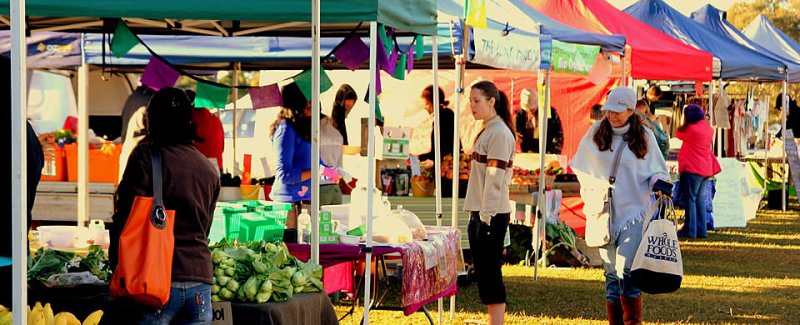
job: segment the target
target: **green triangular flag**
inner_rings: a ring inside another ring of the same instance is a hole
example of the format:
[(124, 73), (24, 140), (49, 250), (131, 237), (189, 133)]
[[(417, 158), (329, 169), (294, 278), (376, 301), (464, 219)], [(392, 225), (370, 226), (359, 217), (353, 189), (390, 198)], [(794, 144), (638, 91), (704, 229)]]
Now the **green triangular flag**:
[(224, 109), (227, 103), (228, 95), (230, 89), (226, 87), (221, 87), (203, 82), (197, 82), (195, 104), (196, 108), (211, 108)]
[(385, 26), (383, 24), (379, 24), (378, 27), (378, 34), (382, 43), (386, 50), (386, 53), (391, 53), (393, 45), (393, 44), (388, 38)]
[[(384, 122), (384, 119), (382, 115), (380, 106), (380, 102), (379, 97), (378, 99), (376, 95), (376, 102), (375, 106), (376, 114), (376, 121), (378, 121), (382, 123)], [(368, 104), (369, 104), (369, 86), (368, 89), (364, 98), (364, 102)]]
[(401, 54), (395, 67), (395, 69), (393, 75), (394, 78), (400, 80), (405, 80), (405, 76), (406, 72), (408, 57), (407, 59), (407, 54)]
[(415, 59), (417, 60), (421, 59), (424, 55), (424, 37), (421, 35), (417, 35), (414, 44), (415, 47), (414, 50)]
[[(311, 100), (312, 90), (312, 75), (311, 70), (305, 70), (293, 78), (295, 83), (296, 83), (307, 100)], [(334, 85), (330, 79), (325, 70), (321, 68), (320, 71), (320, 94), (330, 89)]]
[(115, 57), (120, 58), (124, 56), (134, 47), (139, 44), (139, 40), (130, 30), (124, 22), (120, 20), (115, 29), (111, 43), (111, 50)]

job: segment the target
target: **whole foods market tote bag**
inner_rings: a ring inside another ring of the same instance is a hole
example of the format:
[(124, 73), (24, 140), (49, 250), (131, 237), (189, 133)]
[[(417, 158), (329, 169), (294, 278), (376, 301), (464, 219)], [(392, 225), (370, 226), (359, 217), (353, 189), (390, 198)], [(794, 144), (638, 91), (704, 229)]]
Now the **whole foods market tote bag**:
[(122, 231), (119, 241), (118, 264), (113, 274), (110, 286), (110, 292), (112, 299), (126, 300), (141, 305), (160, 309), (169, 301), (171, 282), (171, 271), (174, 248), (174, 210), (165, 210), (162, 199), (161, 156), (157, 149), (151, 149), (153, 189), (154, 197), (135, 197), (129, 216)]
[(679, 289), (682, 281), (683, 271), (682, 257), (678, 240), (675, 220), (677, 220), (671, 199), (658, 198), (652, 208), (653, 214), (649, 214), (653, 218), (645, 218), (643, 229), (643, 237), (632, 263), (631, 272), (634, 283), (641, 291), (651, 294), (671, 293)]

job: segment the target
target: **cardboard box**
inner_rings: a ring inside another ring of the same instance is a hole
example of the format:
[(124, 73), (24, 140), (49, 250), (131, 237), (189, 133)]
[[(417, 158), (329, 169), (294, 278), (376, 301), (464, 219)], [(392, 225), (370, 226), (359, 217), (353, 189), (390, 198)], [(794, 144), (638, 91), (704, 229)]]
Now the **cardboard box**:
[(231, 303), (226, 301), (224, 302), (212, 302), (212, 325), (231, 325), (233, 324)]
[(328, 222), (321, 222), (319, 226), (320, 235), (330, 235), (333, 231), (333, 227), (332, 223)]

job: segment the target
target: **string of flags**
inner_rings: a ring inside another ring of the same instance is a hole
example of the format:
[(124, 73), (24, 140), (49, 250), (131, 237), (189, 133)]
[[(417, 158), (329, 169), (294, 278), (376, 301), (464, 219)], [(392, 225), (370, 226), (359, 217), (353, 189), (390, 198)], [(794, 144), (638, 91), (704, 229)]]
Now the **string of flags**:
[[(123, 57), (137, 45), (142, 44), (151, 54), (151, 58), (140, 79), (141, 83), (155, 90), (173, 86), (182, 74), (197, 81), (195, 103), (196, 108), (224, 109), (227, 103), (229, 92), (233, 87), (197, 77), (170, 63), (145, 44), (137, 35), (133, 33), (123, 21), (119, 20), (110, 43), (111, 53), (118, 58)], [(424, 51), (423, 37), (418, 34), (405, 52), (398, 46), (394, 28), (387, 28), (381, 24), (379, 28), (377, 63), (379, 68), (398, 80), (405, 80), (405, 76), (413, 70), (414, 60), (422, 58)], [(339, 44), (331, 53), (347, 68), (354, 71), (369, 60), (369, 47), (354, 31)], [(279, 86), (275, 84), (257, 87), (243, 86), (236, 87), (248, 91), (254, 109), (283, 106), (283, 102)], [(310, 70), (304, 70), (292, 78), (307, 99), (311, 98), (311, 90), (312, 74)], [(320, 69), (320, 93), (329, 90), (333, 85), (325, 70)], [(376, 80), (376, 95), (381, 94), (380, 72)], [(378, 102), (376, 103), (377, 115), (382, 119)], [(368, 101), (367, 95), (364, 100)]]

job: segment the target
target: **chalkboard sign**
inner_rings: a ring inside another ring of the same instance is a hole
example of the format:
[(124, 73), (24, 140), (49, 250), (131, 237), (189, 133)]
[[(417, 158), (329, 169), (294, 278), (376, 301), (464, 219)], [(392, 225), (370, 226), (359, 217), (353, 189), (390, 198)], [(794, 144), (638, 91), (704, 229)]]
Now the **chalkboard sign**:
[(784, 145), (787, 156), (787, 160), (789, 164), (790, 172), (795, 189), (800, 189), (800, 156), (798, 156), (798, 152), (796, 140), (794, 138), (792, 130), (788, 129), (786, 132), (786, 139), (789, 139), (789, 141), (785, 141)]

